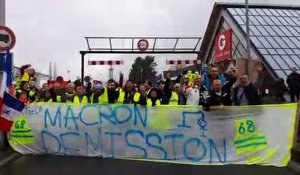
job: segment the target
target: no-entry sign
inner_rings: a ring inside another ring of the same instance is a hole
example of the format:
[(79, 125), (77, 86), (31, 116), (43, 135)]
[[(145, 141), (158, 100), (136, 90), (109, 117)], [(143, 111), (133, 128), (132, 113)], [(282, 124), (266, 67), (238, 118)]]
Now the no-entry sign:
[(16, 42), (16, 38), (12, 30), (5, 26), (0, 26), (0, 51), (5, 51), (8, 49), (6, 48), (12, 49), (14, 46)]

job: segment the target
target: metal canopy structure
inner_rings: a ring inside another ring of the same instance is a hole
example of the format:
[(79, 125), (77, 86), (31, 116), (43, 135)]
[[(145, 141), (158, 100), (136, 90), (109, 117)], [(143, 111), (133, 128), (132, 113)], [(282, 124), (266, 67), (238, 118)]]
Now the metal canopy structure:
[[(88, 49), (80, 51), (81, 57), (81, 77), (82, 83), (84, 76), (84, 63), (86, 54), (195, 54), (199, 55), (200, 51), (200, 46), (199, 44), (202, 38), (203, 37), (85, 37)], [(146, 48), (141, 49), (140, 45), (140, 41), (144, 41), (145, 46), (142, 46)]]

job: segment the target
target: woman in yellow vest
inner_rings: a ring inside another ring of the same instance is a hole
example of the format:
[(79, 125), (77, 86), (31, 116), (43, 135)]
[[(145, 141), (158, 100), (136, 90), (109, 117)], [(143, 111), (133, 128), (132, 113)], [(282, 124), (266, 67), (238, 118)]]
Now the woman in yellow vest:
[(127, 80), (126, 84), (125, 85), (125, 89), (121, 89), (119, 94), (118, 103), (129, 104), (137, 104), (139, 100), (140, 96), (140, 93), (135, 91), (134, 88), (134, 84), (132, 80)]
[(148, 96), (147, 102), (147, 106), (157, 106), (161, 105), (161, 101), (158, 97), (157, 92), (157, 88), (153, 88), (151, 89), (150, 90)]
[(76, 89), (76, 95), (74, 96), (73, 103), (76, 104), (86, 104), (88, 103), (88, 99), (86, 95), (85, 97), (85, 90), (83, 86), (77, 86)]

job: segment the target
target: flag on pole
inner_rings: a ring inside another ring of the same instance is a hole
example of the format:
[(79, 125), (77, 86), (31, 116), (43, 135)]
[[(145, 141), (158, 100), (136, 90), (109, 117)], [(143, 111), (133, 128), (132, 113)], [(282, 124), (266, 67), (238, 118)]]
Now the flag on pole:
[(4, 119), (4, 116), (8, 116), (13, 112), (21, 113), (24, 109), (25, 105), (9, 93), (8, 94), (9, 89), (13, 89), (12, 78), (12, 55), (9, 51), (5, 54), (0, 54), (0, 131), (9, 132), (12, 124), (14, 123), (5, 117)]

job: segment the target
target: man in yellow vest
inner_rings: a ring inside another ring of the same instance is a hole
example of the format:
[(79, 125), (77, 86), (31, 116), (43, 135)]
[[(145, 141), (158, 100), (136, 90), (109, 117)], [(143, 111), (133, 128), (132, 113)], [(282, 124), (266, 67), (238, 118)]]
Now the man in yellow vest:
[(86, 104), (88, 103), (88, 99), (86, 95), (85, 94), (85, 90), (83, 86), (77, 86), (76, 89), (76, 95), (74, 96), (73, 103), (76, 104)]
[(52, 101), (54, 102), (61, 103), (66, 102), (65, 94), (65, 90), (62, 87), (60, 83), (56, 82), (55, 84), (54, 82), (52, 89), (51, 88), (52, 94)]
[(118, 101), (120, 91), (119, 90), (118, 88), (117, 90), (117, 84), (113, 79), (109, 79), (111, 80), (108, 80), (107, 85), (107, 89), (108, 103), (114, 104), (115, 103)]
[(134, 82), (131, 80), (127, 80), (126, 85), (125, 83), (125, 88), (120, 90), (119, 98), (118, 99), (118, 103), (129, 104), (137, 104), (139, 100), (140, 96), (140, 93), (135, 91), (134, 88)]

